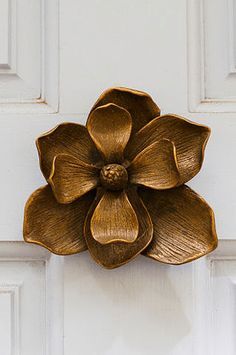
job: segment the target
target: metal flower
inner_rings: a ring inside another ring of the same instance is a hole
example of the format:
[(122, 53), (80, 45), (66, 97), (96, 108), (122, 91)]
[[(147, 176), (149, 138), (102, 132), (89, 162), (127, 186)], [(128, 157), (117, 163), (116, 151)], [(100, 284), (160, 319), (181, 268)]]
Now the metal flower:
[(45, 247), (55, 254), (65, 255), (77, 253), (88, 249), (93, 258), (101, 265), (107, 268), (114, 268), (126, 263), (141, 253), (156, 260), (166, 263), (175, 264), (185, 263), (211, 252), (217, 245), (213, 211), (201, 197), (184, 184), (198, 173), (202, 165), (205, 146), (210, 134), (210, 128), (193, 123), (175, 115), (160, 115), (160, 109), (146, 93), (124, 88), (112, 88), (103, 93), (96, 102), (89, 115), (86, 127), (73, 123), (61, 124), (51, 131), (38, 138), (37, 143), (41, 169), (48, 184), (33, 193), (26, 204), (24, 222), (24, 241), (38, 244)]

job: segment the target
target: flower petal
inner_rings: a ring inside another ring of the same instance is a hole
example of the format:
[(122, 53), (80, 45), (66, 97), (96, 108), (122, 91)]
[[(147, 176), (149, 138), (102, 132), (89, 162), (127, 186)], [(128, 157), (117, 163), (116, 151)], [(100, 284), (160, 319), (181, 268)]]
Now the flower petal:
[(129, 160), (131, 160), (140, 152), (148, 146), (157, 141), (164, 138), (173, 142), (176, 148), (176, 153), (180, 178), (179, 185), (180, 185), (189, 180), (198, 173), (202, 165), (205, 147), (210, 134), (210, 130), (208, 127), (196, 124), (176, 115), (165, 115), (159, 117), (152, 121), (144, 127), (130, 140), (126, 155)]
[(139, 227), (139, 231), (138, 236), (134, 243), (115, 242), (113, 243), (103, 245), (96, 241), (92, 235), (90, 226), (91, 224), (91, 219), (96, 208), (103, 195), (103, 191), (98, 195), (87, 216), (85, 224), (85, 236), (87, 243), (88, 248), (93, 258), (101, 265), (107, 268), (114, 268), (122, 265), (126, 263), (132, 259), (144, 250), (150, 242), (152, 238), (153, 230), (152, 223), (149, 215), (146, 208), (142, 202), (139, 198), (136, 191), (133, 189), (127, 191), (128, 198), (135, 212), (138, 219)]
[(68, 205), (58, 204), (49, 185), (47, 185), (35, 191), (30, 197), (25, 207), (23, 235), (26, 242), (38, 244), (48, 249), (55, 254), (64, 255), (78, 253), (87, 249), (86, 243), (83, 234), (83, 227), (87, 212), (94, 198), (94, 193), (92, 192), (87, 194), (76, 201)]
[(165, 263), (176, 264), (180, 264), (188, 262), (198, 258), (210, 252), (216, 248), (217, 244), (217, 238), (215, 228), (215, 224), (213, 211), (205, 201), (197, 194), (192, 190), (186, 186), (182, 186), (174, 189), (165, 191), (145, 190), (140, 191), (141, 197), (149, 212), (154, 226), (154, 233), (152, 242), (144, 252), (144, 254), (154, 259)]
[(130, 182), (135, 184), (139, 184), (155, 189), (167, 189), (175, 187), (178, 183), (180, 177), (178, 171), (176, 155), (176, 150), (172, 142), (166, 139), (163, 139), (159, 141), (152, 144), (139, 153), (134, 159), (128, 169)]
[(106, 244), (114, 242), (118, 242), (133, 243), (137, 239), (139, 226), (137, 217), (135, 212), (125, 192), (125, 191), (114, 192), (112, 191), (106, 191), (100, 200), (95, 209), (90, 223), (91, 233), (94, 239), (98, 242), (102, 244)]
[(107, 162), (119, 162), (123, 160), (123, 152), (130, 137), (132, 126), (132, 120), (130, 115), (128, 111), (116, 105), (112, 104), (106, 104), (108, 105), (101, 106), (95, 109), (90, 115), (87, 123), (87, 127), (90, 135), (94, 142), (97, 148), (101, 153), (104, 157)]
[(72, 123), (62, 123), (56, 127), (52, 130), (39, 137), (36, 142), (37, 147), (39, 155), (41, 169), (46, 179), (48, 179), (50, 175), (52, 167), (54, 157), (60, 154), (68, 154), (78, 158), (82, 161), (89, 164), (97, 164), (101, 159), (92, 140), (89, 135), (87, 129), (83, 126), (78, 124)]
[(160, 110), (158, 106), (154, 102), (150, 96), (144, 92), (139, 91), (126, 88), (111, 88), (102, 93), (102, 94), (98, 99), (92, 109), (91, 112), (98, 107), (109, 103), (113, 103), (127, 110), (131, 114), (133, 126), (132, 127), (132, 133), (136, 132), (144, 126), (150, 121), (154, 118), (160, 115)]
[(64, 204), (72, 202), (86, 193), (97, 186), (99, 182), (99, 174), (100, 170), (92, 165), (89, 165), (72, 156), (65, 154), (60, 154), (54, 158), (52, 171), (50, 176), (48, 180), (53, 190), (55, 196), (59, 203), (63, 203)]

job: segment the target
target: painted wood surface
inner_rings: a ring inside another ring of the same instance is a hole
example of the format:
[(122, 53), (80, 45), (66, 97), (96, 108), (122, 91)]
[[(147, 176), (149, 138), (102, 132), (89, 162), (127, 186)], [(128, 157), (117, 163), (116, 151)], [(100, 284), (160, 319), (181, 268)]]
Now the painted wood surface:
[[(236, 226), (236, 163), (236, 126), (235, 25), (235, 1), (186, 0), (119, 0), (35, 0), (29, 3), (25, 0), (0, 0), (0, 148), (1, 154), (0, 197), (0, 354), (7, 355), (156, 355), (222, 355), (232, 355), (236, 353), (235, 334)], [(125, 86), (149, 92), (164, 113), (175, 113), (211, 127), (212, 133), (207, 149), (202, 171), (191, 181), (190, 186), (206, 199), (215, 211), (218, 235), (220, 239), (219, 248), (214, 254), (193, 263), (176, 267), (156, 263), (143, 257), (117, 270), (107, 271), (94, 264), (87, 252), (66, 258), (54, 256), (39, 247), (26, 246), (22, 241), (22, 225), (24, 204), (30, 193), (45, 182), (40, 172), (34, 139), (38, 136), (63, 121), (84, 123), (90, 109), (102, 91), (110, 86)]]

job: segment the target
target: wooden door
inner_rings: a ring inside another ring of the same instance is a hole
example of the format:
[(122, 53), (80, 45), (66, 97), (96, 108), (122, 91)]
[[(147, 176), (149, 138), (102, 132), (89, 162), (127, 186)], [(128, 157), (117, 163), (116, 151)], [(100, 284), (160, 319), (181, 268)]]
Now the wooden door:
[[(0, 355), (181, 355), (233, 355), (236, 351), (235, 335), (236, 229), (236, 58), (236, 4), (235, 0), (51, 0), (0, 0), (0, 150), (1, 154), (0, 197)], [(122, 267), (109, 271), (97, 266), (87, 252), (72, 256), (59, 257), (38, 246), (24, 244), (22, 237), (22, 229), (24, 205), (29, 195), (45, 182), (40, 172), (34, 139), (63, 121), (84, 123), (90, 109), (102, 91), (111, 86), (124, 86), (148, 92), (164, 113), (175, 113), (212, 128), (202, 171), (188, 184), (206, 199), (215, 211), (219, 245), (215, 252), (190, 264), (171, 266), (158, 263), (142, 256)]]

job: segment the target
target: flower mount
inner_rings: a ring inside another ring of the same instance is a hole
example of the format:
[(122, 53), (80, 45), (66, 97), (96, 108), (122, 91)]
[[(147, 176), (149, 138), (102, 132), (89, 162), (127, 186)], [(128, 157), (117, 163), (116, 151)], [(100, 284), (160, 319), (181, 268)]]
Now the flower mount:
[(141, 253), (158, 261), (171, 264), (182, 264), (198, 258), (214, 250), (218, 246), (213, 211), (203, 199), (185, 184), (198, 173), (202, 165), (205, 147), (210, 134), (209, 128), (189, 121), (176, 115), (160, 115), (160, 110), (149, 95), (143, 92), (124, 88), (111, 88), (103, 93), (92, 108), (85, 126), (74, 123), (63, 123), (36, 140), (42, 172), (48, 184), (36, 190), (30, 197), (25, 207), (24, 226), (24, 238), (26, 242), (38, 244), (45, 247), (55, 254), (66, 255), (78, 253), (88, 249), (95, 261), (107, 268), (113, 268), (123, 265)]

